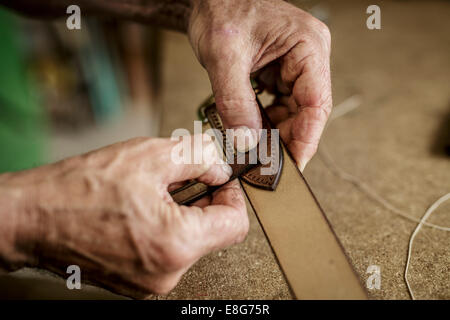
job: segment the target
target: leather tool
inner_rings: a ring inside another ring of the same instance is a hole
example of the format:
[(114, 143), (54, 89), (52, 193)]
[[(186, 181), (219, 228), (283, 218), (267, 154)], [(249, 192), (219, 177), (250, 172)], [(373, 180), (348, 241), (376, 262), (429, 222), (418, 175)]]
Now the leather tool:
[[(269, 150), (271, 161), (263, 165), (260, 161), (256, 164), (231, 165), (234, 173), (231, 179), (238, 177), (247, 196), (266, 235), (294, 296), (300, 299), (367, 299), (366, 291), (362, 286), (332, 228), (308, 185), (285, 146), (279, 140), (279, 147)], [(188, 204), (217, 189), (193, 181), (187, 185), (170, 193), (174, 200), (181, 204)], [(205, 120), (204, 129), (216, 128), (225, 140), (224, 154), (230, 147), (230, 141), (226, 141), (225, 131), (214, 104), (203, 109)], [(278, 170), (271, 175), (261, 175), (261, 168), (270, 166), (275, 159), (279, 161)], [(270, 129), (272, 126), (258, 100), (262, 116), (263, 128)], [(272, 145), (271, 140), (272, 136), (268, 133), (268, 145)], [(235, 159), (244, 155), (234, 153)]]

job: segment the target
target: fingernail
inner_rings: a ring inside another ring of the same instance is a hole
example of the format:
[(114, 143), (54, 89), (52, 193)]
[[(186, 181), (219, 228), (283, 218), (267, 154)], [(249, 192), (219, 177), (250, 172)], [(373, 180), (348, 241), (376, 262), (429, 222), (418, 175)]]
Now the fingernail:
[(298, 167), (301, 173), (302, 171), (302, 174), (306, 166), (307, 162), (305, 161), (299, 161), (298, 166)]
[(252, 129), (247, 128), (249, 127), (244, 126), (241, 126), (234, 128), (235, 147), (238, 152), (246, 152), (249, 150), (254, 148), (257, 144), (259, 139), (256, 130)]
[(225, 163), (221, 164), (221, 168), (225, 174), (230, 178), (233, 173), (232, 169), (230, 165), (224, 162)]

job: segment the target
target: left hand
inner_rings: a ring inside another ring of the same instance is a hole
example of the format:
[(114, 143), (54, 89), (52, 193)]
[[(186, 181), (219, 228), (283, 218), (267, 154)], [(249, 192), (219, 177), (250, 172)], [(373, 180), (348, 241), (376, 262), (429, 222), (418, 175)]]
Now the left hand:
[(169, 190), (179, 182), (194, 179), (209, 185), (222, 185), (228, 181), (232, 173), (230, 167), (223, 162), (211, 138), (205, 134), (198, 144), (193, 137), (186, 137), (193, 147), (191, 155), (199, 155), (200, 163), (175, 163), (171, 153), (184, 142), (153, 138), (136, 138), (55, 163), (25, 171), (4, 174), (0, 174), (0, 267), (10, 271), (26, 266), (47, 269), (65, 277), (68, 265), (78, 265), (82, 272), (82, 279), (120, 294), (143, 299), (151, 293), (166, 294), (175, 286), (185, 272), (201, 257), (215, 250), (224, 248), (244, 240), (249, 227), (244, 196), (237, 181), (231, 181), (213, 193), (211, 197), (204, 197), (191, 206), (180, 206), (170, 197)]
[[(326, 25), (302, 10), (286, 2), (279, 0), (207, 0), (201, 1), (193, 0), (193, 8), (189, 23), (188, 35), (196, 55), (209, 74), (218, 110), (227, 128), (240, 128), (261, 129), (261, 119), (250, 80), (252, 73), (264, 88), (277, 94), (276, 105), (269, 107), (268, 114), (280, 130), (281, 137), (288, 147), (296, 160), (298, 167), (302, 170), (315, 153), (323, 130), (332, 106), (329, 59), (330, 53), (330, 34)], [(253, 133), (254, 141), (258, 138)]]

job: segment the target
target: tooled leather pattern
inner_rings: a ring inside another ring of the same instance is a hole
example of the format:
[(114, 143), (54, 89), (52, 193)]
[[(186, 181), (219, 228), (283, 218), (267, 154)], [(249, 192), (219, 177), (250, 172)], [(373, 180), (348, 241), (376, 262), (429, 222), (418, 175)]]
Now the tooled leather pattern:
[[(267, 150), (267, 156), (270, 160), (265, 165), (258, 161), (258, 165), (249, 165), (249, 153), (240, 154), (244, 163), (240, 164), (238, 160), (239, 155), (235, 156), (233, 163), (230, 164), (234, 174), (240, 174), (241, 179), (247, 183), (256, 187), (268, 190), (275, 190), (281, 174), (283, 163), (283, 158), (280, 145), (279, 140), (272, 144), (272, 138), (275, 139), (272, 135), (271, 129), (272, 127), (264, 111), (260, 105), (262, 120), (262, 128), (266, 129), (267, 137), (267, 146), (271, 146)], [(233, 141), (228, 141), (226, 135), (226, 131), (214, 104), (212, 104), (205, 109), (204, 113), (212, 128), (220, 130), (221, 137), (216, 137), (224, 142), (224, 150), (233, 150)], [(266, 168), (266, 172), (276, 161), (276, 157), (278, 157), (278, 166), (276, 171), (272, 174), (262, 174), (261, 169)], [(260, 146), (258, 145), (257, 153), (259, 156), (259, 150)]]

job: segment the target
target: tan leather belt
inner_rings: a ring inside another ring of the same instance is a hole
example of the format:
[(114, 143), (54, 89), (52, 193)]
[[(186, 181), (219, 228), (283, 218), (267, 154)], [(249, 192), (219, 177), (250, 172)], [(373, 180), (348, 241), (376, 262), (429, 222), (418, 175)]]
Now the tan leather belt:
[[(277, 171), (269, 175), (262, 175), (260, 169), (269, 167), (272, 163), (260, 164), (253, 164), (243, 163), (237, 159), (248, 161), (248, 154), (230, 153), (230, 141), (226, 140), (225, 131), (214, 104), (203, 109), (205, 119), (204, 130), (211, 128), (218, 129), (216, 135), (221, 134), (224, 139), (224, 152), (228, 157), (233, 156), (235, 161), (231, 166), (233, 170), (232, 179), (238, 177), (265, 233), (291, 289), (296, 298), (303, 299), (366, 299), (367, 295), (342, 248), (327, 219), (302, 175), (281, 141), (278, 148), (267, 150), (272, 161), (277, 160), (279, 164)], [(194, 181), (187, 185), (172, 192), (172, 196), (177, 203), (188, 204), (216, 189)], [(271, 129), (270, 123), (261, 107), (261, 112), (263, 119), (263, 128)], [(272, 137), (269, 130), (267, 140), (270, 147)]]

